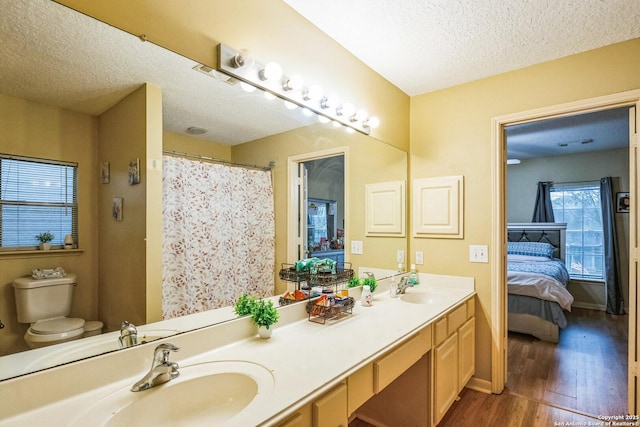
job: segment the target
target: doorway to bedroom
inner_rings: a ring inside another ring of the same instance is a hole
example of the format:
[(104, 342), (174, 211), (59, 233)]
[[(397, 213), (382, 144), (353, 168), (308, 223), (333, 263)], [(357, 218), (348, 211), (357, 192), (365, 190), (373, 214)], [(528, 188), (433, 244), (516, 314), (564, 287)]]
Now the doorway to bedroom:
[[(537, 300), (528, 290), (525, 297), (519, 296), (518, 275), (509, 270), (519, 270), (519, 262), (506, 260), (503, 274), (509, 281), (505, 315), (507, 328), (520, 332), (508, 332), (506, 339), (505, 393), (515, 395), (590, 416), (621, 414), (627, 413), (627, 380), (628, 316), (606, 313), (607, 295), (604, 280), (603, 222), (600, 199), (600, 179), (611, 176), (614, 201), (625, 196), (628, 202), (630, 189), (629, 152), (630, 105), (561, 113), (551, 118), (532, 117), (525, 121), (504, 125), (507, 164), (503, 179), (505, 218), (507, 224), (531, 224), (536, 204), (548, 201), (551, 219), (537, 218), (537, 222), (566, 223), (565, 248), (553, 255), (564, 260), (570, 277), (565, 288), (573, 299), (570, 312), (549, 305), (561, 306), (563, 301), (550, 302)], [(629, 251), (630, 220), (628, 210), (617, 206), (613, 217), (617, 224), (616, 240), (620, 249), (617, 254), (621, 291), (625, 312), (629, 312)], [(557, 343), (550, 337), (535, 338), (539, 329), (509, 328), (511, 324), (517, 325), (522, 314), (512, 313), (517, 308), (527, 316), (525, 323), (537, 324), (539, 320), (543, 331), (549, 324), (564, 324)], [(548, 300), (549, 284), (546, 280), (536, 295)], [(544, 232), (542, 238), (524, 235), (523, 240), (545, 241)], [(537, 193), (541, 192), (541, 200), (536, 202)], [(556, 318), (559, 312), (566, 321)]]

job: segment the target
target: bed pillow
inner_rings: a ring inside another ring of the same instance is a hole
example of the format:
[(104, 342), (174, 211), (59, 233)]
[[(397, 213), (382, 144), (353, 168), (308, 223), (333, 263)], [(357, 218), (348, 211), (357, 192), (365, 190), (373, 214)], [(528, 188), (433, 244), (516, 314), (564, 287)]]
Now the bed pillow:
[(536, 242), (508, 242), (507, 252), (508, 254), (523, 255), (540, 257), (551, 258), (555, 247), (548, 243)]

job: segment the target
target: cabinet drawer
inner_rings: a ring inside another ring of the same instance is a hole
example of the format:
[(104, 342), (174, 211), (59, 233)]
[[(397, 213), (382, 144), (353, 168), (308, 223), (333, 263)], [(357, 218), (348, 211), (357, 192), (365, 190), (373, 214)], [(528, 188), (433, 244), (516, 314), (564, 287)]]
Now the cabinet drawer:
[(427, 326), (411, 339), (397, 347), (389, 353), (374, 362), (374, 389), (375, 393), (379, 392), (392, 382), (422, 357), (426, 353), (431, 349), (431, 327)]
[(444, 341), (448, 337), (447, 326), (447, 316), (443, 316), (442, 318), (436, 321), (434, 325), (435, 331), (434, 336), (435, 334), (435, 340), (434, 345), (438, 345)]
[(474, 299), (473, 297), (467, 301), (467, 319), (474, 317), (475, 313), (475, 306)]
[(452, 334), (467, 320), (466, 307), (466, 303), (457, 308), (446, 317), (448, 318), (447, 327), (448, 335)]
[(369, 399), (374, 395), (374, 384), (373, 363), (370, 363), (351, 375), (347, 379), (348, 413), (349, 416)]
[(321, 398), (313, 403), (313, 427), (323, 427), (327, 426), (344, 427), (348, 427), (347, 404), (347, 388), (346, 384), (342, 383), (327, 393)]

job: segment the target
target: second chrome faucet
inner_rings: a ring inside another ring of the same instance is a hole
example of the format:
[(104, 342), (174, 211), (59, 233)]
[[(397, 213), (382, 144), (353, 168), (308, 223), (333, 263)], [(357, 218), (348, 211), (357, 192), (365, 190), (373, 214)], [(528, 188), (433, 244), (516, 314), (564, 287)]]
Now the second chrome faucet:
[(150, 371), (140, 380), (133, 385), (131, 389), (132, 391), (136, 392), (145, 390), (167, 382), (179, 376), (179, 366), (177, 363), (169, 361), (170, 353), (179, 351), (179, 348), (172, 344), (168, 343), (164, 343), (157, 346), (154, 351), (154, 355)]

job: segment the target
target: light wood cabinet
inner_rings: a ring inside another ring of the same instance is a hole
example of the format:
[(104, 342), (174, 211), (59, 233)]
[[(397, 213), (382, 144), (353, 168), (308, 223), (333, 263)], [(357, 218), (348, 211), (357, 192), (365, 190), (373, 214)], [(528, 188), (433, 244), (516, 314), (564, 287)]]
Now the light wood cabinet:
[(348, 376), (344, 381), (318, 399), (301, 407), (278, 427), (348, 427), (348, 420), (354, 413), (367, 419), (389, 425), (399, 422), (403, 425), (432, 426), (440, 422), (463, 388), (475, 372), (475, 311), (474, 300), (470, 299), (455, 308), (425, 327), (411, 338), (391, 350), (376, 360)]
[(299, 407), (296, 411), (283, 421), (276, 425), (280, 427), (348, 427), (347, 402), (347, 384), (344, 382), (339, 384), (319, 398), (312, 402)]
[(408, 369), (430, 350), (431, 346), (431, 327), (427, 326), (413, 337), (390, 352), (383, 356), (374, 363), (374, 390), (377, 394)]
[(332, 390), (316, 401), (312, 404), (313, 414), (313, 427), (348, 427), (347, 404), (347, 388), (346, 383), (341, 383)]
[(462, 389), (475, 373), (475, 318), (471, 318), (462, 326), (458, 330), (459, 357), (458, 376), (458, 390), (462, 390)]
[(434, 322), (435, 326), (433, 361), (433, 424), (439, 423), (458, 396), (458, 394), (475, 373), (475, 308), (473, 299), (471, 299)]
[(289, 417), (284, 421), (277, 426), (279, 427), (311, 427), (311, 405), (309, 404), (298, 409), (294, 414)]
[(458, 335), (455, 333), (450, 336), (441, 344), (434, 349), (434, 381), (435, 385), (434, 396), (435, 422), (438, 423), (442, 418), (456, 398), (458, 393), (458, 387), (459, 383), (458, 378), (459, 371), (458, 360)]
[(348, 416), (352, 414), (368, 400), (374, 395), (374, 384), (373, 363), (369, 363), (351, 375), (347, 379), (347, 398)]

